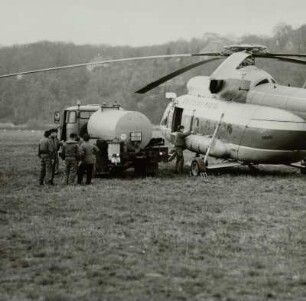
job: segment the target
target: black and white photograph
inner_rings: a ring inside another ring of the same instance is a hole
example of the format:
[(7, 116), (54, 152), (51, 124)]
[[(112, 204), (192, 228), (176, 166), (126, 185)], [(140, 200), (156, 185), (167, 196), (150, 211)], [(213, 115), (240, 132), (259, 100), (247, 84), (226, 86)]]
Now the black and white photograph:
[(208, 301), (306, 301), (306, 0), (7, 0), (0, 1), (0, 301), (175, 301), (179, 300)]

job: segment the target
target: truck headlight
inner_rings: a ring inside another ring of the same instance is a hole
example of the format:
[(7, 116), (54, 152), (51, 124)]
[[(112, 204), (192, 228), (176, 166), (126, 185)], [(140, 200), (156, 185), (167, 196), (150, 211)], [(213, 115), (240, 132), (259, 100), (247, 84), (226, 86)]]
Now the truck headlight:
[(113, 153), (110, 159), (111, 163), (116, 164), (117, 164), (121, 163), (120, 154), (116, 153), (114, 155)]

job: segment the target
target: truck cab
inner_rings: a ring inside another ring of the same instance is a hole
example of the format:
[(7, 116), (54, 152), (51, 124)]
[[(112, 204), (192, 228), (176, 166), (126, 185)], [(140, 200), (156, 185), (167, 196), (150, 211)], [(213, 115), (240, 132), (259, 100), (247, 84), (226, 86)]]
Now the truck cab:
[(88, 121), (91, 115), (99, 109), (102, 105), (95, 104), (83, 105), (72, 106), (65, 109), (62, 114), (62, 119), (59, 112), (55, 112), (55, 121), (57, 124), (60, 120), (60, 135), (59, 139), (62, 141), (66, 141), (71, 133), (75, 133), (79, 136), (83, 136), (87, 131), (87, 127)]

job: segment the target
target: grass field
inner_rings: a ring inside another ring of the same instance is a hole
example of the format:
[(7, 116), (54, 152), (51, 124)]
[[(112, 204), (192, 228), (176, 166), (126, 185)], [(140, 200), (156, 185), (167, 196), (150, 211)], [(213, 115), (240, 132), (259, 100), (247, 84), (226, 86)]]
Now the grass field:
[(0, 300), (45, 300), (52, 301), (75, 300), (306, 300), (306, 177), (290, 167), (262, 167), (256, 175), (246, 168), (237, 168), (203, 178), (191, 178), (186, 174), (179, 176), (173, 174), (173, 163), (162, 165), (159, 177), (139, 179), (129, 175), (120, 179), (95, 179), (92, 186), (62, 186), (60, 176), (56, 179), (57, 185), (53, 187), (42, 187), (38, 186), (39, 161), (36, 155), (36, 144), (43, 133), (8, 131), (0, 134)]

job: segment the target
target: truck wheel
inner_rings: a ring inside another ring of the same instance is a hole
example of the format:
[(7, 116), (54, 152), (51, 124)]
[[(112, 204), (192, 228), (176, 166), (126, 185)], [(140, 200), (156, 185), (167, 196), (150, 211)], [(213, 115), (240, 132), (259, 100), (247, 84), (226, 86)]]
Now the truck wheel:
[(145, 163), (146, 163), (144, 159), (136, 159), (134, 162), (134, 169), (136, 176), (140, 177), (144, 177), (145, 175)]
[(190, 174), (193, 176), (197, 176), (201, 175), (201, 174), (206, 172), (206, 167), (203, 160), (200, 158), (196, 158), (192, 161), (190, 169)]
[(152, 176), (152, 177), (156, 175), (158, 171), (158, 164), (157, 162), (153, 162), (146, 160), (138, 160), (140, 161), (136, 161), (134, 166), (135, 174), (138, 176), (144, 177), (147, 176)]
[(157, 175), (158, 169), (158, 162), (147, 162), (146, 167), (146, 172), (145, 172), (147, 176), (149, 176), (153, 177)]
[(144, 177), (145, 176), (145, 172), (143, 168), (137, 168), (135, 167), (134, 171), (135, 169), (135, 175), (138, 177)]

